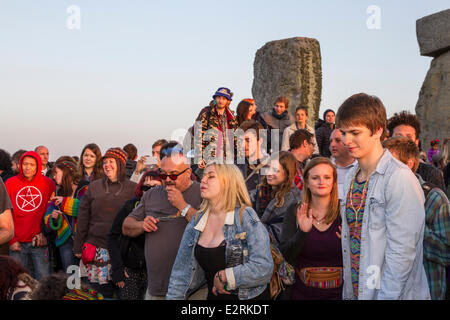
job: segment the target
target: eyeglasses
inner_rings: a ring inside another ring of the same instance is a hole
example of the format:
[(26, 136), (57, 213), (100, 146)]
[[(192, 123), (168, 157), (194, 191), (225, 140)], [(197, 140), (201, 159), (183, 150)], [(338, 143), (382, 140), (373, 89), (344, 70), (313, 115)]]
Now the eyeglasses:
[(191, 168), (189, 167), (187, 168), (181, 172), (177, 174), (171, 174), (167, 175), (167, 174), (160, 173), (160, 176), (162, 180), (166, 180), (168, 176), (172, 181), (173, 179), (173, 181), (177, 180), (178, 176), (179, 176), (189, 169)]

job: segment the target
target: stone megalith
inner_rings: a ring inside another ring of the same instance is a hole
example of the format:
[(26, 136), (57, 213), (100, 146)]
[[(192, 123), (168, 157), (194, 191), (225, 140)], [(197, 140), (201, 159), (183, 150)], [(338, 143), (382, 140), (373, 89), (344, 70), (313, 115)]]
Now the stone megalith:
[(320, 45), (316, 39), (300, 37), (286, 39), (268, 42), (256, 52), (254, 63), (254, 77), (252, 89), (252, 93), (259, 111), (263, 112), (271, 110), (276, 98), (280, 96), (287, 96), (290, 100), (290, 113), (294, 114), (295, 108), (301, 105), (308, 106), (308, 123), (312, 126), (317, 119), (321, 100), (322, 82), (322, 75)]
[(450, 9), (416, 20), (416, 31), (421, 55), (434, 57), (431, 64), (420, 91), (418, 101), (415, 109), (417, 116), (421, 123), (421, 133), (420, 137), (423, 151), (427, 151), (430, 146), (430, 141), (438, 138), (441, 142), (441, 152), (443, 147), (442, 142), (445, 138), (450, 138)]

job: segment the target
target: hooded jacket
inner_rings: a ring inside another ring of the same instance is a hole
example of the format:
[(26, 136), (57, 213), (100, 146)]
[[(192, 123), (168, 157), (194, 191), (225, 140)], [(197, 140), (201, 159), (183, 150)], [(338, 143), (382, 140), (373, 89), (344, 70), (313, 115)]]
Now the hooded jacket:
[[(52, 194), (55, 190), (54, 182), (50, 179), (42, 175), (42, 164), (40, 156), (35, 151), (27, 151), (21, 158), (19, 162), (19, 174), (7, 180), (5, 185), (11, 200), (13, 207), (12, 215), (15, 229), (13, 238), (10, 242), (11, 245), (17, 242), (24, 242), (22, 243), (32, 242), (32, 238), (42, 231), (42, 226), (43, 216), (46, 210), (49, 201)], [(23, 174), (22, 169), (23, 158), (28, 156), (35, 159), (37, 164), (36, 174), (31, 181), (27, 180)]]

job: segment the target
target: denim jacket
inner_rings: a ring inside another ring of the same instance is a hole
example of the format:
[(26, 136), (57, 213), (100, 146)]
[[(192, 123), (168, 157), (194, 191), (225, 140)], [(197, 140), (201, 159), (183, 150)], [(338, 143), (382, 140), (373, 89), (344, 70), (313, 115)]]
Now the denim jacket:
[[(365, 300), (378, 299), (382, 300), (391, 299), (430, 299), (430, 295), (423, 263), (423, 239), (425, 223), (424, 200), (424, 195), (417, 179), (408, 167), (393, 157), (386, 149), (374, 172), (370, 177), (361, 230), (360, 259), (358, 294), (358, 299)], [(343, 299), (355, 299), (351, 279), (351, 271), (349, 229), (345, 213), (346, 199), (341, 199), (342, 233), (342, 242), (344, 273)], [(345, 197), (349, 189), (353, 175), (359, 168), (358, 163), (346, 176), (344, 183)]]
[[(241, 252), (240, 259), (244, 263), (225, 269), (228, 290), (236, 292), (240, 300), (245, 300), (255, 298), (265, 290), (271, 278), (273, 269), (273, 261), (271, 253), (269, 237), (266, 229), (260, 221), (255, 211), (248, 206), (242, 213), (242, 227), (240, 221), (240, 208), (236, 207), (236, 209), (227, 213), (223, 230), (226, 243), (226, 260), (228, 264), (233, 248), (239, 247)], [(168, 291), (166, 296), (168, 300), (176, 299), (180, 300), (187, 299), (189, 295), (204, 284), (206, 280), (204, 272), (194, 257), (195, 247), (206, 224), (209, 213), (198, 213), (198, 217), (194, 217), (186, 227), (175, 262), (172, 269)]]

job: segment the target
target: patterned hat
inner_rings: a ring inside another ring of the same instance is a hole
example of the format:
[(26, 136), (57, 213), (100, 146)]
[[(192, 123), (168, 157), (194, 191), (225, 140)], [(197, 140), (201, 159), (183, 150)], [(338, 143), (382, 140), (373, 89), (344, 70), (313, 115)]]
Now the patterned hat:
[(125, 167), (127, 159), (127, 154), (119, 147), (114, 147), (116, 148), (111, 148), (107, 150), (102, 159), (111, 158), (113, 158), (122, 162)]
[(230, 90), (230, 89), (223, 87), (219, 87), (216, 92), (213, 96), (213, 100), (214, 99), (218, 96), (222, 96), (229, 100), (229, 101), (233, 101), (232, 100), (233, 93)]

